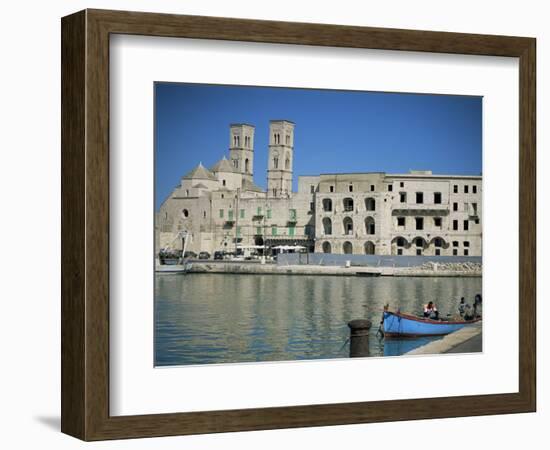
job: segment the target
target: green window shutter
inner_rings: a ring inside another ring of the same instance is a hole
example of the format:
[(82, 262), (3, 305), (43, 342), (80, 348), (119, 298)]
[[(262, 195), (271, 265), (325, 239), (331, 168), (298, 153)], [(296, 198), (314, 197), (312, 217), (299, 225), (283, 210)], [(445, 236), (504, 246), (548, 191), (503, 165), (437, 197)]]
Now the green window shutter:
[(222, 218), (224, 217), (224, 211), (225, 210), (221, 209), (219, 211), (219, 217)]
[(275, 227), (272, 227), (272, 235), (275, 236), (277, 235), (277, 227), (273, 226)]
[(272, 210), (270, 209), (268, 209), (267, 212), (267, 218), (270, 219), (271, 219)]
[(257, 227), (256, 230), (256, 234), (260, 235), (262, 234), (262, 230), (261, 227)]
[(290, 228), (289, 226), (289, 236), (294, 236), (295, 234), (295, 227), (291, 226)]
[(296, 218), (296, 209), (290, 209), (290, 219), (295, 220)]
[(243, 219), (245, 218), (245, 211), (246, 210), (242, 209), (240, 211), (240, 218)]
[(233, 210), (229, 210), (228, 212), (228, 216), (229, 220), (232, 220), (233, 218)]
[(262, 209), (259, 205), (259, 207), (257, 207), (257, 215), (261, 215), (262, 213)]
[(239, 237), (241, 236), (241, 226), (238, 226), (236, 230), (236, 234), (238, 238)]

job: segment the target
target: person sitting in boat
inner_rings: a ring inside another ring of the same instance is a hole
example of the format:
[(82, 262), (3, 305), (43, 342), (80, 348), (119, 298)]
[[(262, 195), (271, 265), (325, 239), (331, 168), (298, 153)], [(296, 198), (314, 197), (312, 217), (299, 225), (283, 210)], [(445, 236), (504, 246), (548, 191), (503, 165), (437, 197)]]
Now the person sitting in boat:
[(476, 313), (475, 308), (471, 306), (468, 304), (465, 305), (464, 315), (463, 317), (465, 321), (470, 321), (475, 319), (476, 317)]
[(424, 317), (433, 319), (438, 320), (439, 316), (439, 313), (435, 305), (431, 300), (428, 304), (424, 305)]
[(482, 316), (482, 298), (480, 294), (476, 294), (474, 301), (473, 310), (474, 317), (477, 318)]
[(464, 316), (466, 304), (465, 303), (465, 298), (463, 297), (462, 296), (458, 307), (459, 314), (462, 319)]

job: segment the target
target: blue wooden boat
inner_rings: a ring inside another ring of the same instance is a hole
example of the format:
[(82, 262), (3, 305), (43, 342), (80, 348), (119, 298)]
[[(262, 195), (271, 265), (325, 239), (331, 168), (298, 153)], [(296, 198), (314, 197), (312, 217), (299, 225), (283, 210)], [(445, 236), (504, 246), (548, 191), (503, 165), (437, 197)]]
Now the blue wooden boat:
[(480, 321), (481, 318), (469, 321), (458, 321), (436, 320), (385, 310), (383, 314), (383, 332), (385, 337), (408, 337), (431, 336), (439, 336), (448, 334)]

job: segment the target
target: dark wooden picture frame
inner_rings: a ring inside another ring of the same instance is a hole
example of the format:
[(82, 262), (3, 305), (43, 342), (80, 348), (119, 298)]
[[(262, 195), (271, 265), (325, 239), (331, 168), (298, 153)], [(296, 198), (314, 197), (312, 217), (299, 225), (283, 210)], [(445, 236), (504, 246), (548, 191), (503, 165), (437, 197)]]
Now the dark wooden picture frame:
[[(99, 10), (87, 10), (62, 18), (62, 356), (62, 431), (84, 440), (95, 440), (331, 425), (526, 412), (536, 411), (536, 143), (535, 103), (536, 43), (534, 38), (496, 36), (344, 26)], [(519, 204), (519, 393), (280, 407), (252, 409), (128, 416), (109, 416), (109, 38), (110, 34), (124, 34), (375, 49), (513, 57), (519, 58), (519, 167), (520, 171)]]

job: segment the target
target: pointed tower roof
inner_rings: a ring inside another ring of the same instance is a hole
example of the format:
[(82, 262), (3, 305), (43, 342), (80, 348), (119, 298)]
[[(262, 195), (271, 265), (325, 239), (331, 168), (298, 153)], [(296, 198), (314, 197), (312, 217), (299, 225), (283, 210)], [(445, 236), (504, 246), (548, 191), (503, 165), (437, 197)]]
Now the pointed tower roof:
[(199, 165), (192, 170), (183, 177), (183, 179), (204, 179), (208, 180), (217, 181), (216, 177), (214, 176), (212, 172), (205, 168), (202, 164), (203, 163), (199, 163)]
[(216, 163), (210, 170), (213, 172), (226, 172), (233, 173), (235, 172), (229, 161), (227, 160), (225, 156), (223, 156), (223, 158)]

